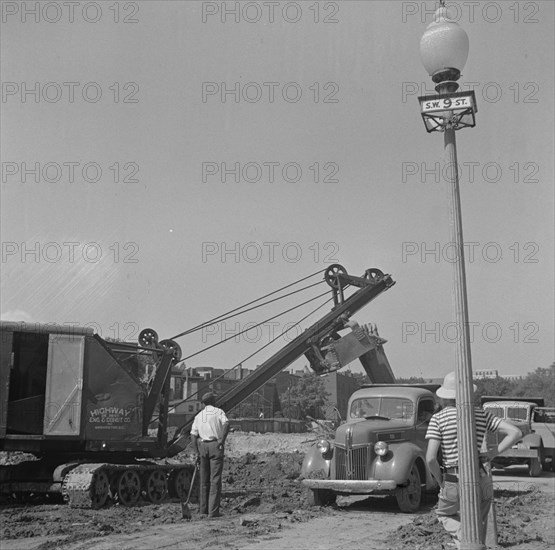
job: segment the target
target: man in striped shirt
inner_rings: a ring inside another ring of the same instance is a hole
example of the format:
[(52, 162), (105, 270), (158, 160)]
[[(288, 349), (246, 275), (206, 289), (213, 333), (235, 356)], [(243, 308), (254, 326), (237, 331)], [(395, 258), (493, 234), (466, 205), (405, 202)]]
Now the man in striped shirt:
[[(431, 417), (426, 436), (429, 441), (426, 455), (426, 459), (431, 473), (440, 485), (440, 490), (436, 512), (439, 520), (447, 531), (454, 537), (456, 547), (460, 548), (460, 522), (459, 511), (458, 470), (457, 406), (455, 399), (456, 391), (455, 372), (446, 375), (442, 386), (437, 390), (436, 395), (442, 400), (443, 408)], [(493, 486), (489, 461), (509, 448), (523, 436), (520, 429), (508, 421), (497, 417), (479, 407), (475, 407), (476, 434), (477, 438), (476, 444), (479, 452), (482, 448), (486, 433), (499, 431), (505, 435), (499, 445), (480, 455), (480, 477), (482, 540), (485, 540), (488, 516), (493, 495)], [(442, 450), (443, 472), (438, 461), (438, 452)]]

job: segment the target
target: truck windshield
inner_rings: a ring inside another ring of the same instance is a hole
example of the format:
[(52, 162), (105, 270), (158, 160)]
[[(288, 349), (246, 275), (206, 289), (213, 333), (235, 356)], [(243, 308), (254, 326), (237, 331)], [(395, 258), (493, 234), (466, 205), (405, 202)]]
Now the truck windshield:
[(403, 419), (407, 420), (412, 418), (414, 411), (414, 406), (413, 402), (407, 399), (391, 397), (370, 397), (353, 400), (349, 414), (351, 418), (362, 418), (376, 416), (386, 417), (392, 419)]
[(521, 421), (525, 421), (527, 418), (527, 409), (522, 407), (509, 407), (507, 410), (507, 418), (511, 420)]
[(484, 407), (486, 411), (490, 413), (494, 416), (500, 418), (505, 418), (504, 409), (500, 407)]

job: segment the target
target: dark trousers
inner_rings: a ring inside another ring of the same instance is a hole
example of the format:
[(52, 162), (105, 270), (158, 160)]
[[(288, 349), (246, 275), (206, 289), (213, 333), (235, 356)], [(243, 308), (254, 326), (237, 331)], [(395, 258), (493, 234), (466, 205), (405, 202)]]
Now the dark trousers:
[(219, 445), (217, 441), (204, 442), (199, 440), (198, 444), (199, 448), (200, 464), (200, 480), (199, 513), (213, 515), (219, 513), (222, 485), (222, 477), (224, 458), (224, 451), (219, 449)]

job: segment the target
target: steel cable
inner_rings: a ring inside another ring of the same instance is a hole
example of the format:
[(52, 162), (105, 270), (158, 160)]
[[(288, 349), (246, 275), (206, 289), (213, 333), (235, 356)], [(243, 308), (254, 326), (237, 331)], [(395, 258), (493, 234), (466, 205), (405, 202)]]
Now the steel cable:
[[(171, 339), (175, 339), (201, 329), (223, 319), (222, 318), (231, 314), (248, 306), (284, 290), (316, 275), (323, 272), (325, 270), (319, 270), (311, 274), (276, 290), (244, 304), (210, 320), (200, 324), (171, 338)], [(267, 302), (268, 303), (282, 298), (311, 287), (321, 283), (322, 281), (313, 284), (271, 301)], [(262, 304), (250, 309), (257, 309), (255, 308), (266, 304)], [(233, 316), (225, 318), (230, 318)], [(237, 313), (238, 316), (240, 313)]]
[[(183, 358), (179, 361), (175, 363), (176, 365), (200, 354), (219, 345), (220, 345), (263, 324), (273, 320), (281, 316), (307, 304), (327, 294), (329, 292), (327, 291), (314, 297), (273, 316), (258, 323), (246, 329), (233, 334), (233, 335), (192, 354), (188, 356)], [(330, 299), (326, 301), (330, 301)]]
[[(277, 336), (248, 356), (243, 359), (223, 374), (213, 380), (216, 381), (226, 377), (227, 373), (234, 370), (269, 346), (288, 332), (301, 323), (332, 300), (332, 298), (329, 298), (302, 318), (289, 328), (283, 331)], [(183, 403), (190, 400), (199, 394), (200, 390), (197, 391), (186, 398), (172, 405), (173, 408), (178, 406)], [(289, 310), (290, 311), (325, 295), (327, 293), (323, 293)], [(177, 430), (172, 439), (172, 442), (176, 440), (179, 436), (181, 429)], [(196, 355), (205, 350), (202, 350), (195, 354)], [(214, 345), (219, 345), (223, 341)], [(154, 417), (151, 423), (155, 421)], [(234, 338), (237, 335), (233, 335)], [(282, 313), (287, 313), (287, 311)]]

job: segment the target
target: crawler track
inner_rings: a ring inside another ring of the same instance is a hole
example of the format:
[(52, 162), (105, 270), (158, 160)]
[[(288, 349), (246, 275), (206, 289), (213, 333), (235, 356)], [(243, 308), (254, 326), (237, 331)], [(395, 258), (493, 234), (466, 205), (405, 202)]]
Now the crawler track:
[[(42, 469), (42, 478), (30, 479), (29, 468), (4, 466), (2, 476), (1, 493), (18, 496), (43, 493), (61, 493), (65, 501), (73, 508), (101, 508), (110, 500), (118, 502), (126, 507), (138, 504), (141, 499), (158, 505), (169, 498), (183, 499), (188, 493), (194, 468), (191, 464), (171, 465), (147, 464), (75, 463), (69, 463), (57, 467), (46, 480)], [(192, 498), (196, 496), (198, 489), (193, 489)]]

